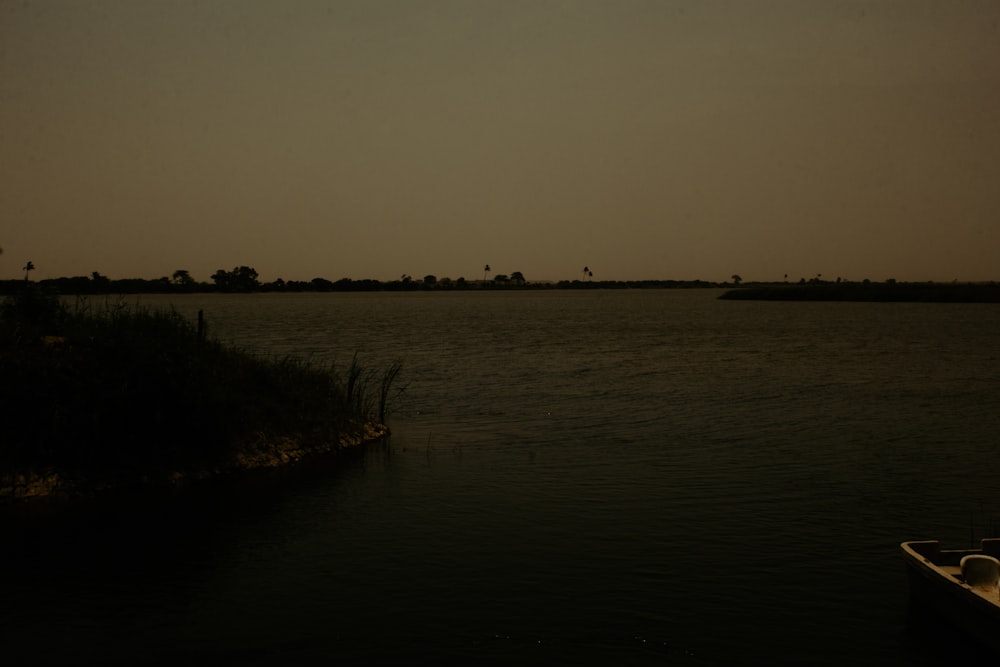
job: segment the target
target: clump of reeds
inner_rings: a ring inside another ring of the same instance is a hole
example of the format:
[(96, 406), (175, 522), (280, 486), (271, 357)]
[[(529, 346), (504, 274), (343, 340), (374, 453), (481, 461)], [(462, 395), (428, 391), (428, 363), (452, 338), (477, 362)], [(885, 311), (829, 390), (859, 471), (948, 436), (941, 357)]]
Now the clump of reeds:
[(358, 356), (356, 353), (346, 371), (345, 379), (343, 383), (346, 388), (346, 400), (356, 414), (372, 415), (378, 422), (382, 423), (386, 421), (390, 396), (403, 390), (396, 387), (396, 381), (402, 369), (402, 362), (394, 362), (380, 374), (369, 369), (365, 369), (359, 362)]
[(213, 468), (249, 451), (275, 442), (294, 443), (300, 450), (336, 448), (343, 438), (362, 431), (374, 421), (385, 422), (387, 405), (401, 366), (397, 362), (382, 374), (362, 368), (356, 355), (347, 370), (321, 369), (294, 358), (269, 358), (204, 338), (197, 327), (174, 311), (156, 311), (120, 304), (67, 306), (27, 284), (24, 292), (0, 304), (0, 403), (4, 404), (5, 422), (0, 430), (0, 473), (29, 469), (71, 471), (94, 478)]

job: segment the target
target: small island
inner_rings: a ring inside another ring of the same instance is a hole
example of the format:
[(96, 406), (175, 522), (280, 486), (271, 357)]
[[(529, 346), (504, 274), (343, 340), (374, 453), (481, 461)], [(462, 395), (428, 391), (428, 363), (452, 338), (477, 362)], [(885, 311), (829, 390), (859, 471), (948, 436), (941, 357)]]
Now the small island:
[(309, 457), (380, 439), (388, 434), (385, 412), (402, 366), (395, 362), (382, 372), (364, 368), (355, 354), (346, 368), (320, 369), (292, 358), (272, 359), (222, 344), (206, 335), (205, 321), (190, 322), (175, 312), (154, 311), (131, 307), (93, 306), (82, 300), (72, 306), (26, 281), (19, 292), (0, 303), (0, 396), (6, 412), (0, 443), (0, 503), (49, 496), (76, 498), (136, 487), (169, 485), (285, 465)]
[(780, 283), (750, 283), (724, 292), (719, 298), (729, 300), (812, 301), (922, 302), (949, 303), (1000, 303), (1000, 286), (994, 282), (986, 283), (961, 283), (899, 282), (892, 280), (879, 283), (870, 281), (854, 282), (841, 281), (833, 282), (815, 280), (796, 284)]

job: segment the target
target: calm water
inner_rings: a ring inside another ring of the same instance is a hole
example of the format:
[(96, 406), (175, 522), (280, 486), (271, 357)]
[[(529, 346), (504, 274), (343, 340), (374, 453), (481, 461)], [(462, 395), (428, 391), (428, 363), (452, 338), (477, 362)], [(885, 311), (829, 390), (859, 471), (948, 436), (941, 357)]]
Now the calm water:
[(89, 507), (31, 523), (8, 520), (0, 632), (3, 649), (20, 663), (314, 662), (317, 658), (430, 656), (461, 664), (939, 664), (960, 657), (982, 659), (951, 633), (932, 634), (908, 619), (905, 577), (896, 550), (901, 539), (933, 537), (964, 547), (974, 526), (999, 517), (1000, 306), (986, 305), (725, 302), (714, 291), (610, 291), (141, 297), (145, 305), (171, 304), (187, 315), (204, 308), (213, 335), (268, 354), (304, 356), (319, 364), (347, 363), (355, 351), (371, 367), (403, 360), (405, 393), (396, 401), (391, 440), (336, 460), (259, 479), (108, 507)]

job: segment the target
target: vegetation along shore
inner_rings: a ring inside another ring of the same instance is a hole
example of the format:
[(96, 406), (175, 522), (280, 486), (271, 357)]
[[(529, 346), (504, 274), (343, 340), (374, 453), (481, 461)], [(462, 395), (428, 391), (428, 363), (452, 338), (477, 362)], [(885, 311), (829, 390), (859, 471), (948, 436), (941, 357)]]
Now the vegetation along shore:
[[(740, 275), (734, 273), (729, 281), (681, 280), (595, 280), (590, 267), (584, 267), (578, 279), (553, 281), (530, 281), (522, 272), (492, 273), (489, 265), (485, 266), (481, 279), (440, 277), (428, 274), (419, 279), (405, 274), (398, 279), (389, 281), (343, 278), (334, 281), (320, 277), (305, 281), (277, 279), (262, 283), (255, 268), (246, 265), (214, 271), (209, 281), (198, 281), (188, 270), (178, 269), (169, 277), (112, 279), (95, 271), (89, 276), (47, 278), (33, 283), (48, 293), (67, 296), (92, 295), (226, 293), (262, 293), (413, 291), (616, 289), (670, 289), (729, 288), (723, 299), (898, 301), (963, 301), (1000, 302), (1000, 286), (995, 282), (904, 282), (889, 278), (883, 282), (870, 281), (824, 280), (819, 276), (806, 280), (775, 282), (744, 282)], [(30, 260), (24, 268), (25, 280), (0, 280), (0, 295), (18, 295), (35, 267)]]
[(171, 311), (153, 311), (136, 307), (91, 306), (84, 299), (71, 306), (26, 280), (17, 294), (7, 297), (0, 306), (0, 393), (5, 419), (0, 435), (0, 501), (55, 495), (74, 497), (137, 485), (172, 484), (285, 464), (310, 456), (378, 439), (388, 434), (386, 415), (390, 401), (398, 392), (399, 362), (379, 371), (363, 367), (355, 354), (347, 365), (321, 369), (293, 358), (270, 358), (223, 344), (206, 336), (203, 320), (192, 322)]

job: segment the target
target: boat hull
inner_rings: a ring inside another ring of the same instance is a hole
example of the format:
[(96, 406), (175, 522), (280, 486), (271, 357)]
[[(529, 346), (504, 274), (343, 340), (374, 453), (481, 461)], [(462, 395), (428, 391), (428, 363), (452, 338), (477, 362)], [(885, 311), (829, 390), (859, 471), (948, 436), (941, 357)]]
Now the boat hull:
[(940, 616), (1000, 656), (1000, 591), (993, 590), (988, 592), (968, 586), (963, 580), (959, 564), (963, 555), (980, 554), (1000, 548), (1000, 539), (997, 544), (989, 544), (986, 549), (952, 550), (942, 550), (936, 541), (905, 542), (901, 545), (908, 568), (912, 603), (917, 611)]

